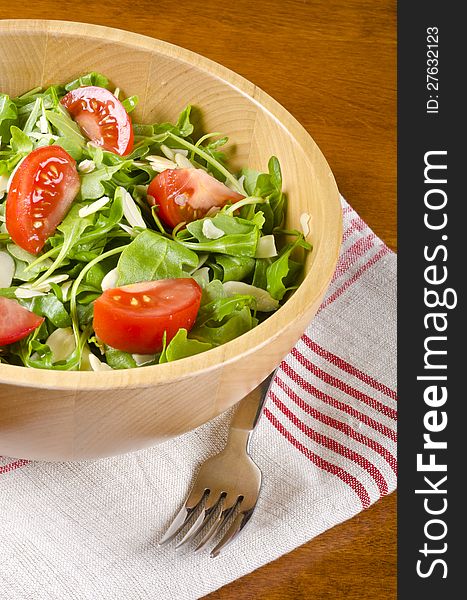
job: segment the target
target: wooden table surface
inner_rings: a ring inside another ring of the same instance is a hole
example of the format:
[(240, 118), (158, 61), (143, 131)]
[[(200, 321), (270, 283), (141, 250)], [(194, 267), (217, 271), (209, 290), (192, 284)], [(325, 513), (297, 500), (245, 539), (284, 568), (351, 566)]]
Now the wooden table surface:
[[(0, 18), (52, 18), (100, 24), (138, 32), (183, 46), (219, 62), (251, 80), (285, 106), (306, 128), (321, 148), (333, 171), (342, 194), (390, 248), (396, 250), (396, 1), (389, 0), (237, 0), (233, 2), (153, 0), (101, 0), (96, 3), (41, 0), (20, 4), (0, 1)], [(207, 596), (206, 600), (251, 599), (260, 600), (316, 599), (387, 600), (396, 597), (396, 496), (394, 492), (353, 519), (332, 529), (278, 560)]]

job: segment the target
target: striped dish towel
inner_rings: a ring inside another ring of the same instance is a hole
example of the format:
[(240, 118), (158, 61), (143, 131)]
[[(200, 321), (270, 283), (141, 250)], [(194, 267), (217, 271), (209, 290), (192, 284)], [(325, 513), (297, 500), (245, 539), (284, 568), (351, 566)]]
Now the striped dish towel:
[(256, 512), (241, 537), (216, 559), (210, 559), (207, 553), (194, 554), (188, 549), (175, 552), (173, 546), (159, 548), (156, 543), (185, 498), (198, 464), (224, 446), (230, 414), (225, 414), (194, 431), (156, 447), (118, 457), (87, 462), (55, 464), (0, 458), (0, 600), (114, 600), (172, 600), (196, 599), (282, 555), (329, 528), (357, 514), (396, 488), (396, 257), (364, 223), (343, 199), (344, 239), (335, 276), (317, 316), (279, 369), (254, 439), (251, 452), (264, 474), (264, 485)]

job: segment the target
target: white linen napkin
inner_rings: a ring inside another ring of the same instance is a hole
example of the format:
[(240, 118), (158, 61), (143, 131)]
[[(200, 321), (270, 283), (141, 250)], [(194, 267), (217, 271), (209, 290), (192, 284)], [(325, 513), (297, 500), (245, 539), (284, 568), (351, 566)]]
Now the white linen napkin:
[(207, 550), (195, 555), (189, 548), (175, 551), (173, 545), (158, 547), (157, 542), (186, 497), (198, 465), (223, 447), (230, 414), (225, 414), (196, 430), (153, 448), (117, 457), (77, 463), (49, 463), (0, 458), (0, 600), (155, 600), (195, 600), (294, 549), (327, 529), (357, 514), (396, 488), (396, 257), (343, 199), (344, 235), (338, 268), (319, 312), (291, 353), (285, 358), (277, 375), (252, 444), (252, 455), (263, 472), (263, 489), (254, 516), (239, 538), (219, 558), (211, 559)]

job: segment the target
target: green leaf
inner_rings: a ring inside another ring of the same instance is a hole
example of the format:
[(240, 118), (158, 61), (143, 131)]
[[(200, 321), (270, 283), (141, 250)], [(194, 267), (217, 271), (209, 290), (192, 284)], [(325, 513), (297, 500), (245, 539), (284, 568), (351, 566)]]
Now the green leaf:
[(261, 258), (256, 260), (254, 273), (252, 283), (256, 287), (258, 287), (267, 290), (267, 270), (273, 260), (270, 258)]
[(90, 245), (98, 244), (100, 247), (107, 242), (106, 236), (121, 220), (123, 216), (123, 203), (122, 196), (115, 194), (109, 210), (108, 205), (103, 209), (97, 213), (95, 221), (85, 234), (81, 235), (79, 242), (76, 246), (76, 251), (90, 250)]
[(125, 163), (121, 163), (114, 166), (104, 166), (89, 173), (82, 176), (81, 183), (81, 195), (82, 199), (87, 199), (94, 200), (102, 197), (105, 193), (105, 189), (103, 185), (103, 182), (111, 180), (115, 173), (116, 173), (122, 168)]
[(0, 296), (3, 297), (11, 299), (17, 299), (15, 295), (15, 290), (16, 292), (17, 287), (13, 286), (12, 287), (4, 288), (0, 288)]
[[(214, 140), (203, 146), (204, 149), (213, 150), (217, 149), (227, 143), (229, 139), (227, 136), (222, 136), (224, 137), (221, 137), (216, 140)], [(199, 141), (197, 143), (199, 146)]]
[(295, 241), (289, 244), (282, 249), (277, 259), (268, 266), (266, 274), (267, 284), (267, 290), (274, 299), (281, 300), (287, 290), (284, 280), (289, 273), (291, 267), (290, 258), (291, 253), (299, 246), (309, 250), (309, 244), (303, 240), (303, 236), (299, 236)]
[(239, 311), (235, 311), (223, 324), (216, 326), (211, 326), (207, 324), (200, 327), (193, 328), (190, 333), (190, 338), (217, 346), (232, 340), (252, 329), (258, 322), (256, 318), (252, 317), (250, 309), (246, 306)]
[(250, 295), (241, 295), (239, 294), (231, 297), (217, 298), (201, 307), (197, 315), (196, 324), (197, 327), (201, 326), (211, 321), (214, 321), (219, 323), (224, 320), (224, 318), (238, 312), (246, 306), (254, 309), (256, 305), (256, 299)]
[(159, 363), (170, 362), (201, 353), (212, 348), (212, 344), (207, 342), (203, 342), (193, 339), (187, 338), (187, 329), (181, 328), (172, 339), (163, 352), (159, 360)]
[(186, 241), (180, 238), (178, 238), (185, 247), (201, 252), (211, 252), (227, 254), (232, 256), (245, 257), (254, 257), (260, 233), (258, 225), (251, 221), (227, 215), (221, 212), (210, 219), (217, 228), (225, 232), (225, 235), (215, 240), (208, 238), (203, 234), (203, 226), (205, 219), (201, 219), (188, 224), (187, 229), (198, 242)]
[(118, 274), (117, 286), (134, 283), (169, 278), (186, 277), (188, 272), (192, 271), (198, 266), (198, 256), (193, 252), (185, 248), (180, 244), (157, 233), (150, 230), (145, 230), (136, 237), (123, 251), (117, 264)]
[[(185, 138), (192, 134), (194, 128), (190, 121), (191, 106), (189, 104), (180, 114), (176, 124), (166, 122), (152, 125), (152, 136), (154, 137), (154, 141), (161, 143), (165, 141), (169, 133), (182, 138)], [(181, 146), (173, 146), (177, 148)], [(141, 133), (138, 129), (138, 133), (141, 134)]]
[(269, 202), (255, 206), (256, 215), (261, 212), (263, 216), (264, 222), (262, 229), (263, 234), (268, 235), (272, 233), (275, 225), (275, 218), (274, 213)]
[(134, 123), (133, 126), (134, 135), (137, 136), (147, 138), (145, 137), (151, 138), (154, 134), (154, 126), (152, 125)]
[(122, 101), (122, 105), (123, 105), (127, 113), (129, 113), (134, 110), (139, 102), (139, 98), (137, 95), (133, 95), (129, 97)]
[(243, 182), (243, 186), (245, 190), (249, 196), (253, 196), (257, 187), (257, 180), (260, 173), (255, 170), (247, 168), (243, 168), (241, 173), (244, 178)]
[(285, 215), (285, 196), (282, 192), (282, 177), (280, 165), (278, 160), (274, 155), (269, 159), (268, 166), (268, 173), (263, 173), (250, 169), (243, 169), (242, 174), (244, 178), (243, 184), (246, 192), (250, 195), (257, 196), (267, 199), (267, 204), (258, 206), (255, 210), (264, 212), (266, 222), (263, 230), (266, 235), (272, 232), (273, 227), (279, 227), (283, 223)]
[(81, 325), (81, 326), (85, 326), (91, 323), (93, 319), (93, 312), (94, 306), (92, 302), (84, 304), (79, 303), (77, 306), (77, 316)]
[(271, 182), (277, 192), (282, 192), (282, 176), (281, 171), (280, 164), (278, 160), (274, 155), (269, 160), (268, 165), (268, 169), (270, 177)]
[(103, 75), (94, 71), (87, 74), (81, 76), (75, 79), (68, 83), (64, 86), (66, 91), (70, 91), (79, 87), (84, 86), (96, 86), (106, 88), (108, 88), (109, 80)]
[(30, 153), (33, 149), (33, 143), (26, 133), (17, 127), (13, 125), (10, 129), (11, 135), (10, 145), (14, 153), (22, 153), (26, 154)]
[(60, 328), (71, 327), (71, 319), (62, 302), (61, 303), (54, 294), (48, 294), (46, 295), (33, 298), (32, 301), (30, 310), (39, 315), (45, 317), (51, 321), (55, 327)]
[(118, 350), (109, 346), (105, 346), (105, 355), (107, 363), (110, 366), (114, 369), (121, 369), (136, 368), (137, 366), (136, 362), (133, 358), (132, 355), (126, 352)]
[(7, 94), (0, 93), (0, 136), (2, 143), (9, 143), (11, 135), (10, 132), (10, 127), (16, 124), (18, 116), (17, 107)]
[(66, 138), (71, 142), (81, 147), (86, 143), (84, 136), (82, 135), (78, 126), (71, 118), (66, 110), (61, 105), (57, 105), (57, 113), (52, 110), (46, 110), (45, 115), (47, 119), (60, 135)]
[(104, 157), (104, 152), (102, 148), (98, 146), (93, 145), (88, 142), (86, 145), (85, 150), (89, 157), (95, 164), (97, 168), (100, 168), (102, 165)]
[(249, 277), (254, 270), (255, 266), (255, 259), (247, 257), (243, 257), (224, 255), (215, 255), (215, 262), (222, 267), (223, 273), (222, 282), (233, 281), (241, 281)]
[(36, 123), (42, 113), (42, 102), (41, 98), (37, 98), (34, 104), (31, 112), (26, 122), (23, 127), (23, 132), (27, 134), (28, 133), (32, 132), (36, 125)]
[(81, 160), (83, 156), (83, 147), (81, 144), (77, 143), (75, 139), (64, 137), (60, 137), (53, 143), (61, 147), (77, 162)]
[(69, 251), (80, 238), (87, 227), (93, 224), (94, 219), (94, 215), (90, 215), (86, 217), (79, 217), (79, 210), (83, 207), (82, 203), (73, 204), (65, 218), (60, 225), (56, 229), (63, 234), (63, 243), (57, 257), (49, 268), (33, 284), (37, 285), (43, 281), (62, 265), (67, 258)]
[(227, 295), (224, 290), (222, 283), (218, 280), (212, 280), (203, 290), (201, 303), (201, 307), (219, 298), (225, 298)]
[(100, 292), (102, 291), (101, 286), (102, 280), (105, 276), (110, 270), (109, 266), (108, 261), (105, 260), (94, 265), (87, 273), (84, 279), (85, 284), (91, 287), (91, 288)]
[(176, 130), (178, 130), (173, 132), (178, 134), (182, 137), (187, 137), (193, 133), (194, 128), (190, 121), (191, 106), (189, 104), (180, 114), (177, 121), (176, 126)]
[(15, 244), (11, 243), (6, 246), (8, 251), (14, 259), (16, 265), (14, 278), (26, 282), (30, 281), (35, 279), (39, 273), (47, 269), (51, 266), (52, 262), (51, 260), (47, 258), (36, 264), (34, 264), (37, 258), (35, 255), (29, 253)]

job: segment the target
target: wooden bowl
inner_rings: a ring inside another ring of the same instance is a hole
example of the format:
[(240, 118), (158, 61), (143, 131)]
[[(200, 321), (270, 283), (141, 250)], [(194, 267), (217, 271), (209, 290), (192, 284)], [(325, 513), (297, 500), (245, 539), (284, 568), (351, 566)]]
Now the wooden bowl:
[(311, 215), (311, 228), (308, 238), (313, 244), (313, 252), (307, 257), (304, 281), (282, 308), (253, 330), (216, 349), (172, 363), (135, 369), (98, 372), (57, 372), (0, 364), (0, 454), (14, 457), (51, 460), (74, 460), (110, 456), (151, 446), (199, 426), (229, 408), (250, 391), (275, 368), (298, 340), (317, 310), (334, 272), (341, 240), (341, 211), (338, 192), (331, 170), (313, 139), (287, 111), (252, 83), (216, 63), (184, 49), (152, 38), (106, 27), (56, 21), (2, 20), (0, 24), (0, 91), (15, 96), (39, 85), (65, 82), (94, 69), (106, 75), (127, 94), (138, 94), (141, 105), (135, 113), (136, 120), (149, 123), (174, 119), (187, 103), (199, 107), (204, 130), (227, 133), (234, 147), (234, 163), (265, 170), (270, 156), (275, 155), (280, 159), (288, 200), (288, 226), (300, 229), (300, 215), (305, 212)]

